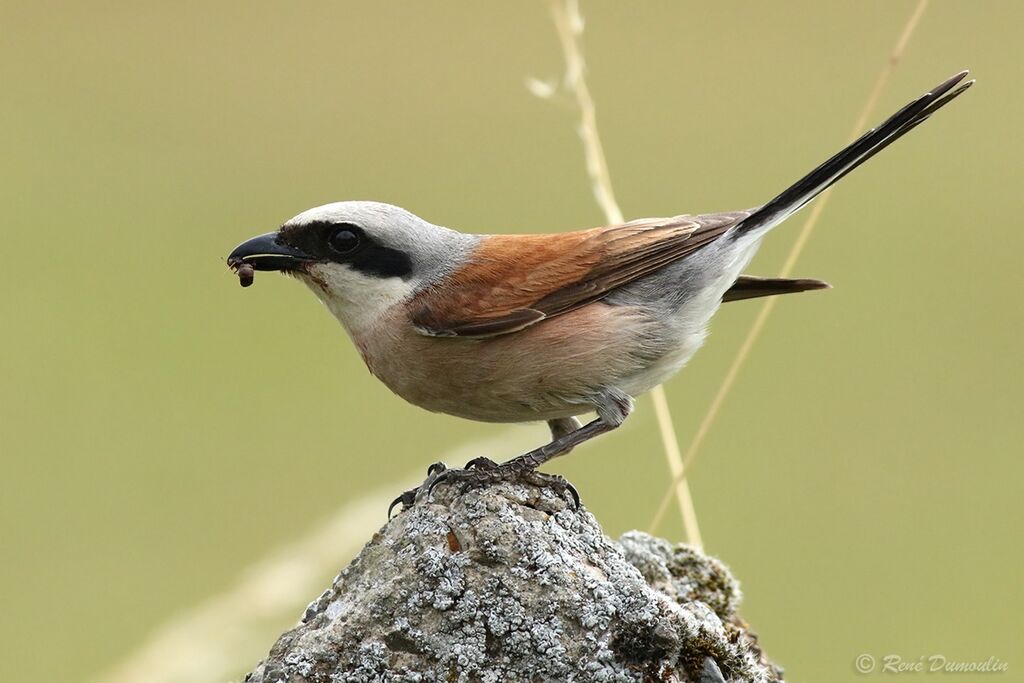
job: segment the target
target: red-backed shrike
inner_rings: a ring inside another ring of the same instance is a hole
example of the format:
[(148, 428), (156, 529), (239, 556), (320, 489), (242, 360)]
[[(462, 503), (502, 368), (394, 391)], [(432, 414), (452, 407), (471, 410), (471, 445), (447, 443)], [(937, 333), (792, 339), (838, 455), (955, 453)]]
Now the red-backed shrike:
[[(228, 256), (228, 264), (250, 279), (253, 269), (286, 271), (302, 280), (339, 320), (354, 341), (371, 372), (405, 400), (429, 410), (486, 422), (548, 421), (553, 441), (498, 466), (478, 458), (475, 470), (448, 470), (440, 478), (521, 476), (592, 437), (619, 427), (631, 411), (634, 397), (664, 382), (681, 368), (703, 343), (709, 320), (722, 302), (827, 287), (818, 280), (763, 279), (741, 275), (765, 234), (842, 177), (919, 124), (970, 86), (964, 71), (951, 78), (897, 112), (761, 207), (744, 211), (635, 220), (624, 224), (566, 233), (530, 235), (480, 235), (459, 233), (430, 223), (394, 205), (362, 201), (332, 203), (303, 212), (274, 232), (245, 241)], [(595, 410), (598, 418), (582, 426), (576, 416)]]

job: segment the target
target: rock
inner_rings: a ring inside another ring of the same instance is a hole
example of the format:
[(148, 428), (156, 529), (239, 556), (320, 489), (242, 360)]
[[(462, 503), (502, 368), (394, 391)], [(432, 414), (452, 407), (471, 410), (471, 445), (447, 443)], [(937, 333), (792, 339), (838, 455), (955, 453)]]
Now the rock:
[(384, 526), (305, 613), (299, 625), (279, 638), (267, 657), (245, 680), (251, 683), (442, 682), (576, 681), (581, 683), (643, 681), (713, 683), (720, 681), (781, 681), (782, 671), (770, 663), (735, 612), (741, 595), (737, 584), (723, 564), (684, 545), (674, 545), (640, 532), (627, 532), (617, 544), (605, 536), (593, 516), (583, 508), (577, 510), (548, 488), (524, 483), (504, 483), (459, 494), (457, 486), (441, 486)]

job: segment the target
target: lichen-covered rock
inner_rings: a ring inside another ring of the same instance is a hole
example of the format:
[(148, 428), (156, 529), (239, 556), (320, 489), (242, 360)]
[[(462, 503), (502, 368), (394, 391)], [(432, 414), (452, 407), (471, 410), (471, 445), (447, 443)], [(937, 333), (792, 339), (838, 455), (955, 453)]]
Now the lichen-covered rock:
[(457, 486), (442, 486), (384, 526), (324, 593), (310, 605), (298, 626), (280, 637), (267, 658), (245, 679), (251, 683), (454, 682), (576, 681), (581, 682), (684, 681), (781, 681), (781, 671), (770, 664), (735, 613), (740, 592), (724, 565), (689, 548), (631, 531), (618, 543), (609, 540), (586, 509), (575, 510), (549, 488), (516, 483), (471, 490), (459, 495)]

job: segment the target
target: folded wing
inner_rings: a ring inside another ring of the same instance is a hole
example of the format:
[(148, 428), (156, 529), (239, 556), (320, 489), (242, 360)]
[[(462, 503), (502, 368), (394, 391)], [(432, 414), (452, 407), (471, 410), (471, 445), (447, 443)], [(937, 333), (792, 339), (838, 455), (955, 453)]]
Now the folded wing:
[(472, 263), (453, 273), (442, 283), (418, 294), (411, 307), (412, 322), (422, 334), (434, 336), (487, 337), (515, 332), (545, 319), (565, 313), (603, 298), (610, 292), (658, 270), (689, 255), (723, 235), (737, 221), (748, 216), (746, 212), (727, 213), (640, 220), (620, 225), (556, 235), (499, 235), (486, 238), (472, 255)]

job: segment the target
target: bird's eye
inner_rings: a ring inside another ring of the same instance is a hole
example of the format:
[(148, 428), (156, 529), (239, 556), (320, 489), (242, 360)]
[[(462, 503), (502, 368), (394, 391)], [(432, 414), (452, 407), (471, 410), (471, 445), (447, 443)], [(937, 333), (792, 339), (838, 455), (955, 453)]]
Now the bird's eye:
[(354, 251), (359, 245), (361, 240), (358, 229), (355, 226), (343, 225), (334, 229), (330, 234), (328, 238), (328, 243), (331, 249), (338, 254), (348, 254)]

